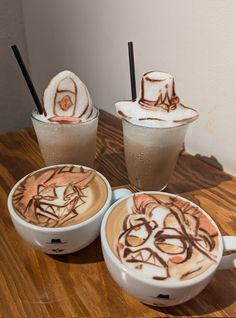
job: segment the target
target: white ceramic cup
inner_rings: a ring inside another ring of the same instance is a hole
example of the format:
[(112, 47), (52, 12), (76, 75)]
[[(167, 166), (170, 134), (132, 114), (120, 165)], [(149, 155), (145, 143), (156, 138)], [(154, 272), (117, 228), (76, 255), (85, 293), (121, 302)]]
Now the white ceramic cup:
[[(170, 282), (143, 278), (123, 264), (113, 253), (108, 243), (106, 236), (106, 226), (109, 215), (113, 210), (114, 207), (121, 202), (124, 198), (114, 203), (109, 209), (103, 219), (101, 227), (101, 234), (102, 250), (106, 265), (112, 277), (122, 289), (140, 301), (147, 304), (157, 306), (171, 306), (180, 304), (185, 302), (199, 294), (207, 285), (211, 280), (217, 269), (223, 269), (236, 268), (236, 253), (227, 256), (223, 256), (224, 251), (236, 250), (236, 236), (221, 236), (218, 227), (209, 215), (197, 205), (181, 197), (182, 201), (190, 202), (192, 206), (199, 208), (202, 213), (208, 216), (217, 230), (219, 239), (219, 247), (217, 261), (215, 265), (213, 265), (207, 270), (198, 276), (189, 280)], [(139, 192), (139, 194), (143, 193), (150, 194), (157, 194), (160, 192), (152, 191), (147, 191), (143, 192)], [(166, 193), (166, 195), (173, 196), (173, 195)], [(160, 194), (165, 195), (165, 192)]]
[[(13, 223), (18, 233), (25, 241), (37, 249), (49, 254), (66, 254), (75, 252), (85, 247), (94, 241), (98, 237), (103, 216), (112, 203), (119, 199), (128, 195), (132, 192), (127, 189), (117, 189), (112, 191), (112, 189), (108, 181), (103, 175), (96, 171), (97, 174), (102, 178), (106, 185), (108, 190), (108, 194), (107, 199), (102, 209), (90, 218), (80, 223), (68, 226), (55, 228), (50, 228), (42, 227), (28, 223), (16, 213), (12, 204), (12, 196), (16, 188), (28, 175), (18, 181), (12, 189), (8, 197), (8, 209)], [(47, 167), (39, 170), (44, 170), (51, 167)], [(60, 167), (64, 165), (56, 165)], [(83, 168), (87, 169), (89, 168), (85, 167)]]

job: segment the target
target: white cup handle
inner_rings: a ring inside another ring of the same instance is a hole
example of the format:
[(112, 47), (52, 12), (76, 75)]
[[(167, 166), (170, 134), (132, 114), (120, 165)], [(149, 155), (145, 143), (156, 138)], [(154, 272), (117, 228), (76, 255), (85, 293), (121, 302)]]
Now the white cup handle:
[[(236, 268), (236, 253), (234, 253), (234, 254), (223, 256), (219, 266), (219, 269), (225, 269)], [(223, 236), (222, 239), (223, 239), (224, 251), (231, 251), (236, 250), (236, 236)]]
[(125, 197), (130, 195), (131, 194), (133, 193), (129, 190), (124, 188), (119, 188), (121, 189), (116, 189), (112, 191), (112, 202), (111, 202), (112, 204), (118, 200)]

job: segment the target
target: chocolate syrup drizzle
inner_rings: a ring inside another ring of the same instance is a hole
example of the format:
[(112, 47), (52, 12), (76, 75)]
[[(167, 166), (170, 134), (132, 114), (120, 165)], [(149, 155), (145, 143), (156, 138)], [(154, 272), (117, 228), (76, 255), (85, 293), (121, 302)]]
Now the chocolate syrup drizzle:
[(152, 72), (149, 72), (145, 74), (144, 75), (141, 82), (141, 97), (139, 100), (139, 104), (140, 104), (142, 108), (150, 110), (156, 110), (161, 108), (163, 110), (169, 112), (175, 109), (177, 109), (176, 108), (180, 101), (179, 97), (176, 95), (175, 90), (175, 84), (173, 79), (172, 91), (171, 96), (169, 96), (168, 91), (168, 84), (165, 85), (166, 90), (165, 94), (160, 93), (157, 100), (155, 101), (151, 101), (144, 98), (144, 84), (145, 80), (152, 82), (161, 82), (165, 80), (155, 79), (149, 78), (147, 75)]
[[(128, 214), (123, 221), (123, 230), (118, 239), (116, 248), (118, 256), (122, 262), (142, 264), (148, 264), (166, 269), (166, 275), (160, 277), (155, 274), (152, 278), (156, 280), (162, 280), (172, 278), (169, 269), (171, 257), (176, 257), (178, 261), (174, 264), (185, 264), (192, 256), (194, 250), (208, 258), (211, 264), (216, 263), (216, 256), (213, 252), (216, 246), (216, 241), (218, 234), (211, 222), (207, 218), (198, 208), (194, 207), (189, 203), (173, 197), (168, 197), (169, 201), (165, 202), (151, 195), (146, 195), (149, 201), (145, 203), (145, 199), (139, 207), (136, 203), (136, 197), (134, 194), (133, 203), (132, 214)], [(159, 227), (158, 221), (152, 219), (152, 214), (155, 209), (158, 216), (158, 207), (164, 207), (170, 211), (166, 216), (163, 223), (163, 227)], [(203, 269), (204, 264), (199, 264), (198, 267), (187, 271), (180, 276), (180, 279), (187, 279), (191, 275), (197, 276), (199, 272)], [(209, 231), (203, 228), (200, 221), (201, 217), (205, 218), (210, 226)], [(151, 237), (154, 230), (153, 244), (149, 245), (155, 246), (155, 249), (148, 246), (142, 247)], [(168, 226), (167, 221), (169, 217), (173, 218), (175, 225), (177, 221), (178, 227)], [(145, 230), (142, 232), (147, 234), (140, 237), (134, 233), (142, 227)], [(170, 244), (171, 240), (178, 240), (178, 246)], [(161, 256), (164, 252), (170, 259), (167, 261)], [(143, 266), (139, 265), (135, 267), (138, 270), (142, 270)], [(143, 255), (144, 251), (145, 259)]]
[(61, 80), (60, 81), (57, 86), (59, 86), (60, 83), (67, 78), (69, 78), (72, 82), (74, 87), (74, 91), (68, 90), (59, 90), (57, 87), (57, 89), (54, 96), (53, 108), (53, 112), (54, 116), (57, 116), (56, 107), (59, 102), (58, 103), (56, 102), (57, 94), (60, 93), (68, 93), (66, 94), (70, 93), (74, 95), (73, 98), (74, 98), (74, 102), (73, 104), (72, 102), (70, 107), (74, 106), (73, 107), (73, 112), (71, 116), (72, 118), (75, 114), (76, 105), (77, 95), (77, 86), (74, 80), (70, 77), (66, 77)]
[[(78, 168), (73, 166), (61, 166), (63, 167), (51, 168), (29, 175), (16, 189), (12, 197), (13, 205), (19, 215), (28, 222), (37, 225), (45, 227), (53, 227), (64, 226), (79, 215), (79, 207), (84, 204), (85, 204), (88, 199), (83, 192), (89, 185), (91, 181), (95, 178), (96, 172), (92, 170), (85, 171), (82, 167)], [(63, 200), (61, 197), (62, 203), (57, 201), (58, 197), (56, 191), (59, 187), (63, 190)]]

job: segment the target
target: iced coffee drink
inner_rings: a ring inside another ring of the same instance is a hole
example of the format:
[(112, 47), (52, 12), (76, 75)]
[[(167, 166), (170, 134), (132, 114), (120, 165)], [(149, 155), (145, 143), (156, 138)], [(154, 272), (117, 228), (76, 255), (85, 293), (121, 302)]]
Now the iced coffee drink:
[(118, 115), (122, 118), (123, 126), (124, 145), (126, 165), (129, 179), (138, 189), (145, 190), (160, 190), (166, 187), (174, 170), (175, 165), (180, 151), (183, 144), (188, 124), (197, 119), (198, 115), (194, 109), (182, 105), (179, 98), (175, 92), (174, 79), (172, 75), (161, 72), (149, 72), (144, 75), (141, 82), (141, 87), (139, 97), (134, 101), (123, 101), (116, 103), (116, 110)]
[(35, 109), (32, 114), (32, 121), (38, 140), (41, 152), (46, 165), (51, 165), (63, 163), (78, 164), (90, 167), (93, 167), (95, 155), (97, 127), (99, 111), (93, 106), (91, 98), (87, 88), (81, 80), (73, 73), (69, 71), (63, 71), (55, 76), (50, 82), (44, 93), (43, 100), (43, 114), (39, 114)]

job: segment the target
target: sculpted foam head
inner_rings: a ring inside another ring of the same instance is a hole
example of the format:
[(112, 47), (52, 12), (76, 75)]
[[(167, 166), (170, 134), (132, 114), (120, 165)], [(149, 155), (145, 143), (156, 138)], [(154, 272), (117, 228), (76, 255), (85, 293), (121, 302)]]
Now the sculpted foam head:
[(122, 101), (115, 104), (117, 113), (121, 117), (137, 125), (157, 127), (171, 127), (180, 125), (189, 122), (194, 121), (198, 116), (196, 111), (181, 104), (179, 98), (175, 92), (175, 85), (173, 76), (163, 72), (152, 71), (154, 72), (149, 72), (143, 75), (141, 82), (141, 86), (139, 95), (136, 101)]
[(43, 106), (44, 112), (42, 115), (38, 115), (39, 119), (43, 121), (47, 121), (59, 123), (76, 123), (82, 121), (82, 122), (94, 117), (97, 113), (96, 109), (93, 107), (91, 98), (87, 88), (83, 82), (79, 79), (77, 75), (69, 71), (63, 71), (52, 78), (44, 92), (43, 99)]

